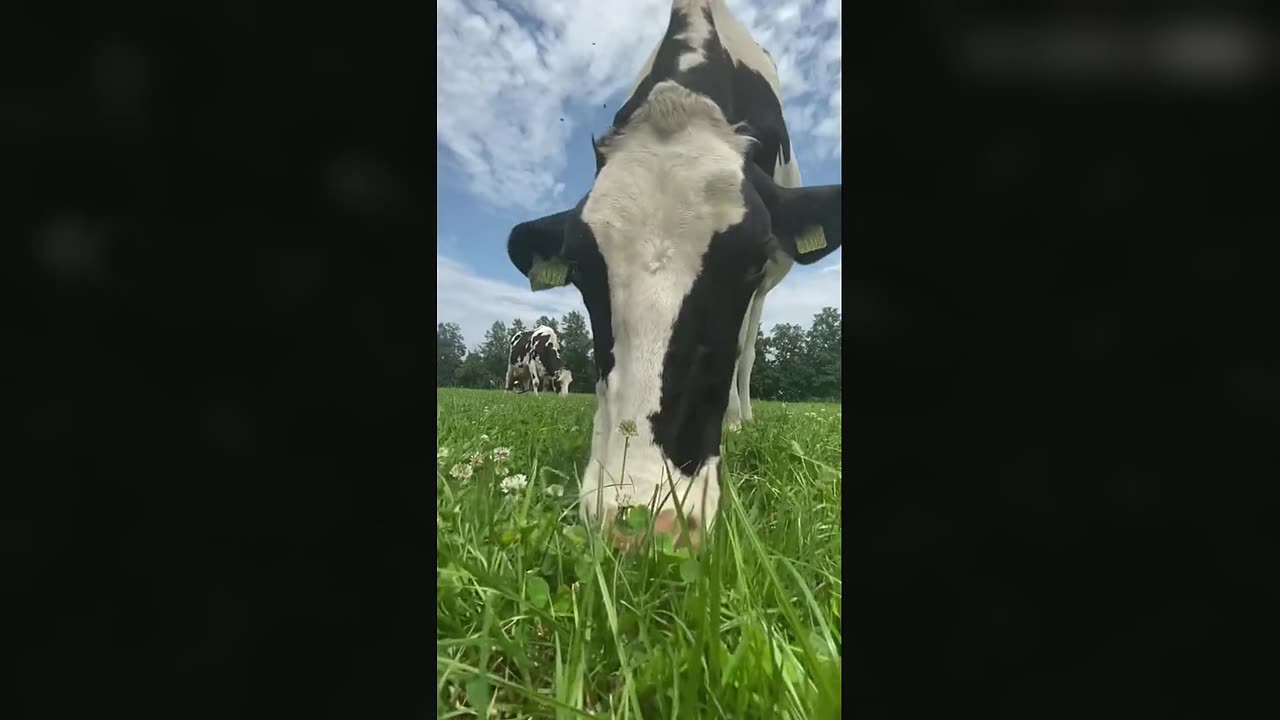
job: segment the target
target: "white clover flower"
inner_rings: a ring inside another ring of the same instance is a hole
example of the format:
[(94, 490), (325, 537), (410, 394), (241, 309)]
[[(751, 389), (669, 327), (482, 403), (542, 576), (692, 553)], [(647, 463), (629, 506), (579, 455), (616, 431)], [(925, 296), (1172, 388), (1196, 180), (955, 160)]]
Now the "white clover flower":
[(564, 489), (562, 485), (558, 484), (553, 484), (548, 486), (544, 489), (544, 493), (550, 497), (557, 498), (562, 497), (564, 493)]
[(504, 493), (509, 493), (523, 489), (527, 484), (527, 477), (523, 474), (517, 474), (503, 480), (500, 485), (501, 489)]
[(485, 461), (485, 456), (481, 453), (477, 452), (472, 454), (469, 461), (471, 466), (477, 469), (483, 465)]
[(450, 453), (450, 448), (442, 446), (437, 449), (437, 459), (443, 459), (448, 457)]
[(499, 463), (494, 466), (494, 474), (498, 477), (503, 477), (507, 476), (510, 472), (509, 468), (504, 464)]
[(493, 458), (495, 462), (502, 463), (506, 462), (510, 456), (510, 449), (506, 447), (497, 447), (493, 449)]
[(485, 443), (489, 442), (490, 438), (487, 434), (482, 434), (479, 438), (479, 442), (481, 443)]
[(636, 423), (632, 420), (628, 419), (622, 421), (619, 426), (619, 430), (624, 436), (633, 437), (638, 434), (637, 432)]
[(456, 464), (450, 471), (450, 473), (453, 477), (464, 480), (470, 478), (472, 474), (472, 467), (468, 464)]

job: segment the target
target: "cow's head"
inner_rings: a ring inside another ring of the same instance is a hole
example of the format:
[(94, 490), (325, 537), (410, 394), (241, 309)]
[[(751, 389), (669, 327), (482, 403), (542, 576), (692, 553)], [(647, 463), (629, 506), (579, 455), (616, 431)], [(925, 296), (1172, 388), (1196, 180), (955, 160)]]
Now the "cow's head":
[[(591, 455), (581, 483), (580, 509), (586, 522), (610, 524), (623, 506), (650, 505), (659, 531), (674, 531), (677, 499), (695, 544), (712, 523), (718, 508), (720, 443), (740, 328), (768, 261), (812, 263), (839, 247), (841, 238), (841, 186), (781, 188), (752, 161), (753, 139), (729, 124), (715, 103), (672, 82), (660, 82), (621, 128), (613, 128), (596, 147), (599, 170), (591, 190), (575, 208), (516, 225), (507, 244), (510, 258), (536, 289), (568, 283), (579, 289), (590, 317), (599, 376)], [(635, 431), (619, 432), (621, 423), (633, 420)]]
[(528, 365), (522, 362), (513, 365), (511, 369), (510, 389), (520, 392), (524, 392), (531, 389), (531, 374)]
[(568, 368), (562, 368), (556, 374), (554, 384), (561, 397), (567, 397), (573, 378), (572, 374)]

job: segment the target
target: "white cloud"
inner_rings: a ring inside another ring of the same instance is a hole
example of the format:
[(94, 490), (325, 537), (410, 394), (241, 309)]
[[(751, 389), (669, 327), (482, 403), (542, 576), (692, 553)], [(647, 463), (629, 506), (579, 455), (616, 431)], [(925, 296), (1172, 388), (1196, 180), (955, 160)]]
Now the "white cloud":
[(767, 295), (761, 325), (769, 332), (777, 322), (796, 324), (807, 329), (813, 321), (813, 317), (824, 307), (833, 307), (842, 310), (841, 291), (842, 279), (841, 262), (817, 271), (795, 267), (782, 282)]
[(460, 326), (468, 350), (482, 343), (485, 334), (496, 320), (509, 324), (516, 317), (530, 325), (540, 314), (558, 318), (575, 309), (586, 317), (586, 311), (575, 288), (560, 288), (533, 293), (526, 282), (517, 284), (478, 275), (460, 262), (437, 254), (437, 294), (436, 323), (454, 322)]
[(814, 127), (812, 134), (818, 141), (821, 149), (838, 158), (841, 154), (842, 135), (841, 124), (841, 115), (842, 95), (840, 86), (842, 78), (838, 72), (835, 81), (835, 88), (828, 94), (826, 114), (825, 118)]
[[(566, 165), (566, 152), (589, 152), (588, 148), (566, 147), (578, 113), (630, 88), (648, 55), (663, 34), (670, 14), (670, 0), (630, 0), (605, 4), (597, 0), (526, 0), (513, 11), (493, 0), (437, 0), (437, 142), (450, 152), (470, 191), (495, 206), (534, 212), (558, 211), (570, 203), (560, 177)], [(829, 99), (839, 95), (840, 46), (839, 4), (828, 0), (800, 0), (778, 3), (767, 0), (728, 0), (728, 6), (778, 62), (788, 114), (800, 115), (792, 143), (822, 156), (839, 156), (839, 103)]]

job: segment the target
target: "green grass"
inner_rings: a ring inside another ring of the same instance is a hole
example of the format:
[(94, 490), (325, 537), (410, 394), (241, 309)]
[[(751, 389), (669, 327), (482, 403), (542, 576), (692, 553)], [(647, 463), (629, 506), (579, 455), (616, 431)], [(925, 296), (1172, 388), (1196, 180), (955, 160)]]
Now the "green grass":
[[(437, 535), (437, 717), (794, 719), (839, 718), (841, 702), (841, 450), (839, 405), (753, 402), (756, 422), (726, 437), (721, 509), (707, 543), (700, 550), (671, 549), (670, 542), (650, 543), (642, 553), (618, 553), (582, 527), (573, 498), (589, 452), (594, 396), (505, 395), (497, 391), (438, 390)], [(450, 473), (477, 453), (482, 460), (465, 480)], [(501, 481), (517, 474), (528, 477), (523, 489), (504, 492)], [(494, 462), (494, 448), (509, 448), (509, 460)]]

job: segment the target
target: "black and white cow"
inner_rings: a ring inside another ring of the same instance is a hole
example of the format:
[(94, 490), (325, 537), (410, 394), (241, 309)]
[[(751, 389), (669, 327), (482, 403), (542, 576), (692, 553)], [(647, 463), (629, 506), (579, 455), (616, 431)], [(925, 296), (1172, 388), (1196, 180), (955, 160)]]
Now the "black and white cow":
[[(591, 189), (574, 208), (514, 226), (508, 241), (508, 256), (537, 290), (549, 284), (572, 284), (580, 291), (591, 321), (599, 377), (590, 462), (582, 480), (581, 512), (586, 522), (611, 525), (620, 507), (648, 504), (656, 513), (655, 530), (671, 534), (677, 528), (676, 498), (689, 524), (682, 539), (696, 545), (715, 520), (720, 492), (718, 477), (722, 428), (751, 420), (749, 386), (756, 336), (766, 294), (781, 281), (795, 262), (810, 265), (834, 251), (841, 243), (841, 185), (803, 187), (782, 112), (777, 68), (721, 0), (674, 0), (667, 30), (610, 127), (594, 145), (597, 172)], [(634, 438), (617, 430), (625, 419), (635, 422)], [(567, 273), (545, 272), (548, 268), (567, 268)]]
[(504, 387), (508, 391), (513, 389), (532, 390), (537, 395), (540, 389), (557, 392), (562, 396), (567, 396), (573, 375), (564, 365), (560, 357), (558, 337), (553, 329), (547, 326), (540, 326), (531, 331), (518, 332), (512, 335), (508, 369)]

